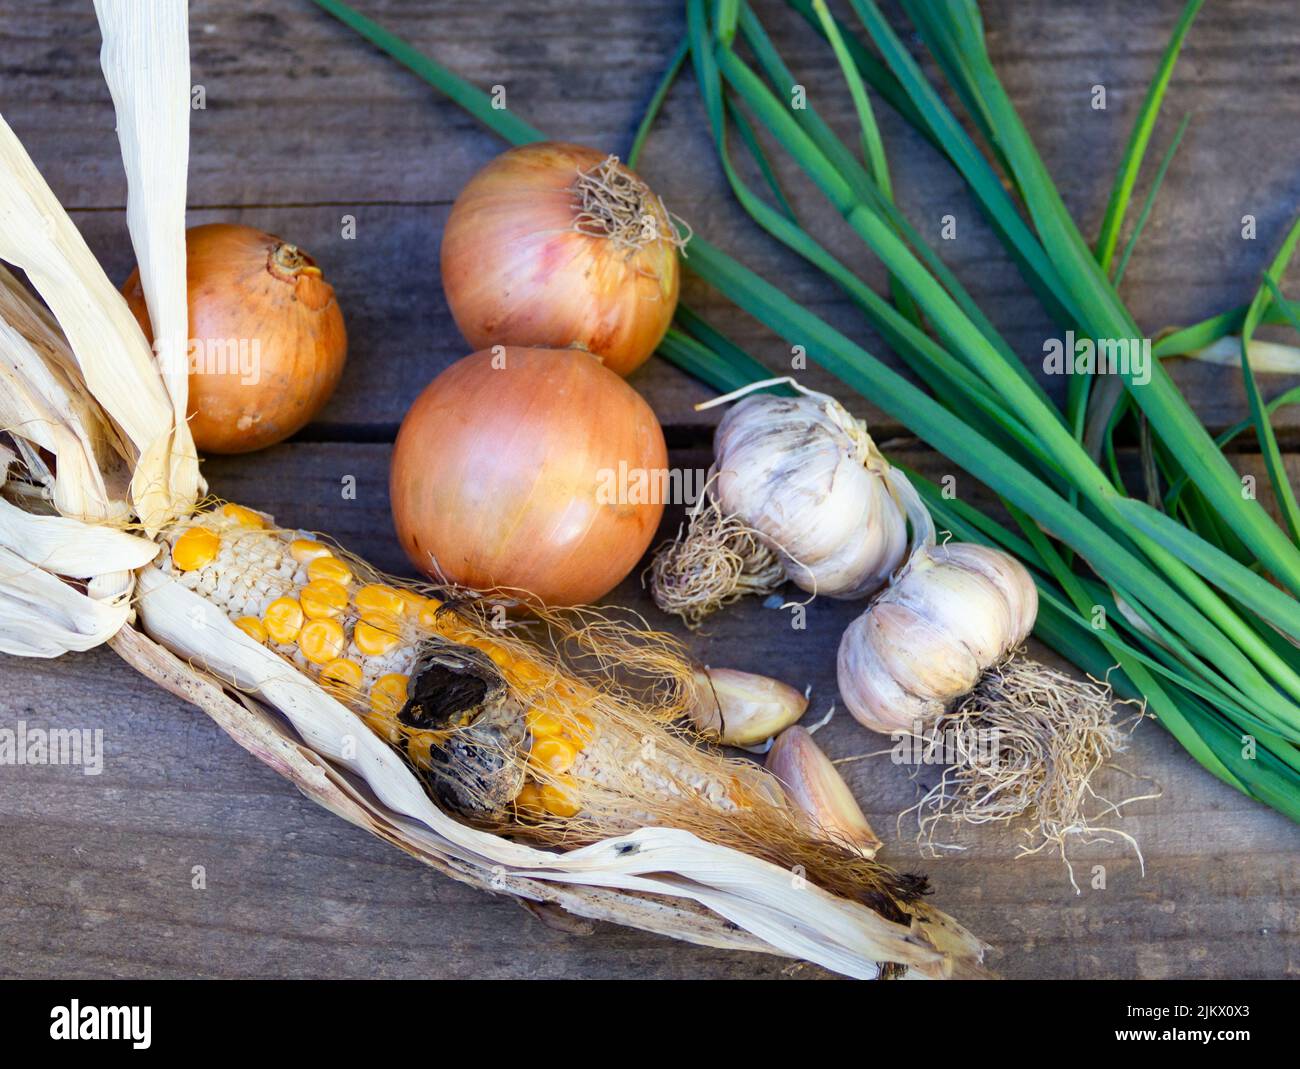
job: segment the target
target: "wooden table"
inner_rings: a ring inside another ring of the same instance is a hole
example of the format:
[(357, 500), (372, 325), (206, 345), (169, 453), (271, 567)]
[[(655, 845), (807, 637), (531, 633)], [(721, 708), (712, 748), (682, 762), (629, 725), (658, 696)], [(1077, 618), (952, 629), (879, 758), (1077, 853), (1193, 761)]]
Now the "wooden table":
[[(0, 974), (21, 976), (560, 977), (764, 977), (821, 975), (778, 959), (702, 949), (607, 925), (585, 934), (554, 931), (508, 900), (468, 891), (318, 809), (230, 742), (203, 714), (163, 694), (103, 650), (49, 662), (0, 658), (0, 724), (103, 728), (107, 762), (97, 778), (67, 767), (0, 768)], [(344, 383), (320, 419), (292, 442), (253, 456), (205, 464), (214, 492), (335, 535), (383, 568), (410, 573), (391, 531), (385, 487), (390, 443), (407, 404), (434, 374), (465, 352), (438, 286), (437, 248), (450, 203), (465, 181), (503, 146), (475, 122), (304, 0), (256, 13), (231, 0), (195, 0), (192, 9), (193, 76), (207, 97), (191, 123), (190, 222), (241, 221), (284, 235), (317, 255), (338, 289), (352, 342)], [(1213, 780), (1155, 723), (1138, 725), (1123, 765), (1160, 785), (1162, 797), (1132, 805), (1120, 825), (1142, 844), (1146, 873), (1122, 840), (1072, 850), (1083, 893), (1074, 895), (1060, 859), (1045, 855), (1015, 862), (1016, 834), (991, 828), (963, 838), (964, 852), (920, 860), (911, 828), (892, 819), (930, 779), (875, 757), (842, 766), (895, 864), (929, 872), (940, 904), (993, 944), (992, 966), (1011, 977), (1273, 977), (1300, 973), (1300, 835), (1292, 823)], [(1125, 297), (1148, 333), (1247, 301), (1299, 200), (1299, 30), (1285, 0), (1239, 0), (1202, 11), (1177, 71), (1156, 141), (1160, 153), (1183, 113), (1196, 115), (1123, 284)], [(623, 153), (655, 83), (684, 30), (677, 0), (627, 2), (362, 0), (359, 6), (481, 86), (506, 85), (509, 106), (552, 133)], [(985, 3), (992, 55), (1086, 235), (1094, 233), (1133, 117), (1181, 3)], [(124, 223), (125, 188), (91, 6), (5, 3), (0, 21), (0, 107), (116, 282), (133, 266)], [(676, 213), (871, 348), (885, 350), (837, 293), (754, 229), (726, 193), (690, 74), (673, 91), (641, 166)], [(1036, 361), (1050, 326), (950, 170), (888, 113), (881, 115), (902, 207), (923, 231), (935, 234), (945, 213), (958, 217), (958, 239), (941, 245), (949, 262), (1028, 361)], [(817, 601), (801, 634), (756, 603), (735, 609), (690, 641), (705, 662), (772, 671), (813, 688), (817, 712), (835, 700), (834, 645), (858, 607)], [(708, 391), (658, 358), (632, 379), (661, 415), (677, 464), (705, 465), (713, 414), (691, 410)], [(819, 109), (844, 133), (854, 129), (850, 102), (819, 42), (777, 3), (759, 5)], [(1210, 426), (1222, 429), (1246, 411), (1237, 373), (1183, 361), (1174, 373)], [(688, 297), (772, 367), (785, 357), (785, 346), (693, 282)], [(882, 272), (792, 172), (781, 175), (834, 249), (879, 287)], [(957, 471), (865, 405), (855, 405), (890, 452), (936, 476)], [(882, 746), (841, 712), (819, 738), (836, 759)], [(1279, 434), (1297, 471), (1300, 428), (1296, 410), (1278, 415)], [(1111, 772), (1101, 785), (1113, 797), (1139, 792), (1143, 784)], [(654, 613), (634, 580), (617, 597)], [(1243, 215), (1256, 216), (1259, 240), (1241, 240)], [(1106, 86), (1107, 109), (1092, 109), (1092, 86)], [(959, 492), (978, 503), (987, 498), (963, 476)], [(340, 494), (346, 476), (356, 478), (355, 501)]]

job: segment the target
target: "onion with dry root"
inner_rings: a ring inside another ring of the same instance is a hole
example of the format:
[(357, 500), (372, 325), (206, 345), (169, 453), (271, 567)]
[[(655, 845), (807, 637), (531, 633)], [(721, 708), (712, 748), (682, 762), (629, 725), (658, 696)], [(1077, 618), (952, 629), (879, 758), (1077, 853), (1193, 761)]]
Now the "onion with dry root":
[(713, 477), (683, 532), (657, 550), (650, 574), (652, 594), (661, 609), (680, 615), (692, 627), (726, 604), (746, 594), (770, 594), (788, 579), (810, 594), (852, 599), (876, 591), (904, 561), (908, 550), (907, 513), (914, 489), (881, 455), (862, 421), (855, 419), (834, 398), (800, 387), (791, 379), (773, 379), (753, 385), (697, 407), (711, 407), (770, 385), (791, 384), (801, 392), (795, 398), (766, 394), (746, 396), (727, 412), (715, 433)]
[[(343, 369), (347, 347), (345, 325), (333, 290), (314, 260), (298, 247), (249, 226), (217, 223), (190, 228), (186, 235), (189, 338), (184, 340), (189, 362), (188, 417), (196, 446), (201, 452), (227, 454), (249, 452), (280, 442), (305, 426), (323, 407), (334, 392)], [(122, 288), (128, 304), (152, 344), (154, 340), (138, 267)]]
[(611, 370), (625, 376), (642, 364), (663, 339), (676, 309), (679, 287), (678, 249), (684, 244), (660, 198), (617, 158), (580, 145), (544, 141), (513, 148), (494, 159), (467, 184), (455, 202), (441, 244), (441, 274), (448, 303), (460, 331), (475, 349), (504, 345), (556, 348), (579, 346), (599, 355)]
[(654, 537), (663, 509), (662, 484), (669, 460), (657, 417), (640, 395), (592, 355), (581, 350), (504, 349), (471, 354), (437, 376), (410, 407), (398, 434), (391, 467), (391, 503), (397, 534), (411, 561), (428, 575), (479, 589), (516, 589), (553, 606), (597, 602), (631, 571)]

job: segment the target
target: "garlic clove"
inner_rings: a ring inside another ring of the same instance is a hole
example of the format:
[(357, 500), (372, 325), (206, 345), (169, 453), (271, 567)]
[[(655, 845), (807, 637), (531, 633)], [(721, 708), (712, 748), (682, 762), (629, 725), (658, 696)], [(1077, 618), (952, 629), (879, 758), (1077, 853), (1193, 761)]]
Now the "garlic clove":
[(727, 745), (752, 746), (765, 742), (799, 720), (809, 704), (803, 694), (784, 683), (761, 675), (729, 669), (709, 668), (695, 671), (696, 689), (695, 700), (688, 713), (700, 734)]
[(972, 570), (979, 570), (996, 585), (1005, 601), (1011, 618), (1004, 653), (1021, 644), (1028, 636), (1036, 620), (1038, 608), (1038, 595), (1037, 588), (1026, 568), (1017, 559), (990, 547), (964, 543), (959, 545), (963, 565)]
[(844, 633), (838, 655), (838, 684), (853, 717), (866, 727), (885, 733), (917, 730), (917, 723), (931, 723), (976, 686), (982, 674), (1021, 644), (1032, 628), (1039, 602), (1031, 575), (1019, 562), (997, 550), (973, 544), (950, 543), (918, 550), (895, 580)]
[(925, 700), (933, 700), (945, 705), (955, 695), (965, 693), (976, 685), (983, 667), (967, 646), (933, 621), (896, 602), (881, 602), (871, 610), (868, 628), (876, 633), (873, 637), (881, 664), (903, 690)]
[(881, 844), (849, 788), (832, 762), (817, 745), (808, 730), (793, 725), (778, 736), (767, 756), (765, 767), (782, 785), (792, 805), (802, 814), (813, 830), (822, 834), (826, 839), (857, 851), (867, 858), (873, 858)]
[(1013, 615), (1007, 599), (995, 578), (973, 568), (946, 546), (930, 550), (938, 565), (924, 574), (924, 580), (901, 583), (896, 587), (892, 601), (911, 610), (934, 630), (945, 636), (951, 644), (964, 647), (977, 662), (984, 666), (999, 659), (1004, 650), (1006, 637), (1013, 628)]

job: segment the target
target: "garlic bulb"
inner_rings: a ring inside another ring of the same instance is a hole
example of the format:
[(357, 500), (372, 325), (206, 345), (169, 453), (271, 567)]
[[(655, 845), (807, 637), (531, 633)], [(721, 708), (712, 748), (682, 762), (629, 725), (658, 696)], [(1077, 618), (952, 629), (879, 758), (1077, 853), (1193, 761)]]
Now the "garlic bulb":
[(790, 801), (807, 819), (811, 828), (829, 840), (859, 852), (869, 858), (873, 858), (881, 844), (847, 785), (832, 762), (816, 744), (809, 731), (796, 725), (785, 730), (776, 738), (764, 765), (781, 783)]
[(938, 753), (948, 768), (913, 808), (925, 848), (933, 852), (938, 825), (982, 825), (1028, 819), (1026, 854), (1054, 845), (1064, 857), (1067, 836), (1089, 837), (1099, 816), (1118, 811), (1091, 786), (1092, 775), (1123, 747), (1123, 734), (1113, 720), (1112, 695), (1107, 683), (1079, 678), (1041, 665), (1017, 650), (1033, 628), (1038, 610), (1038, 592), (1028, 571), (1016, 559), (996, 549), (969, 543), (934, 544), (933, 530), (921, 530), (921, 545), (889, 586), (845, 632), (838, 653), (839, 691), (855, 719), (869, 729), (918, 742), (915, 760), (929, 762)]
[(947, 712), (957, 700), (973, 690), (983, 674), (1021, 644), (1032, 629), (1038, 611), (1037, 590), (1028, 572), (1017, 560), (998, 550), (968, 542), (922, 546), (895, 580), (844, 633), (838, 653), (838, 679), (841, 695), (855, 718), (866, 727), (882, 733), (913, 732)]
[(727, 412), (715, 434), (716, 495), (721, 511), (746, 523), (781, 560), (786, 577), (808, 592), (850, 599), (875, 591), (899, 567), (907, 554), (907, 507), (901, 498), (900, 486), (911, 486), (885, 462), (864, 426), (830, 396), (807, 391), (794, 398), (764, 394), (747, 396)]

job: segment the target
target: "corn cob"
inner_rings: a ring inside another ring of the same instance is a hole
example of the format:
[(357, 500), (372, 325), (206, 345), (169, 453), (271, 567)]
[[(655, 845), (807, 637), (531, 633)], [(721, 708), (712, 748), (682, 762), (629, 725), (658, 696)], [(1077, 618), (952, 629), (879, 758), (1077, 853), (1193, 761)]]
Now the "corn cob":
[[(285, 547), (309, 537), (246, 523), (223, 508), (195, 515), (161, 537), (165, 552), (137, 573), (138, 613), (145, 632), (197, 668), (284, 714), (311, 750), (365, 778), (389, 813), (419, 821), (405, 841), (426, 849), (425, 827), (436, 833), (439, 853), (507, 873), (692, 899), (763, 940), (852, 976), (982, 977), (983, 943), (919, 898), (925, 884), (828, 841), (792, 810), (774, 779), (752, 763), (726, 759), (668, 722), (685, 706), (668, 693), (635, 702), (616, 685), (574, 675), (564, 661), (489, 628), (462, 606), (440, 606), (415, 635), (405, 704), (395, 718), (374, 718), (353, 747), (348, 724), (372, 713), (362, 689), (328, 692), (323, 670), (291, 643), (253, 634), (237, 624), (313, 581), (283, 559)], [(541, 760), (556, 737), (581, 747), (570, 771), (557, 774)], [(591, 614), (576, 635), (615, 643), (619, 629)], [(331, 550), (353, 573), (358, 591), (382, 578), (361, 562)], [(673, 673), (672, 659), (650, 656), (647, 669)], [(353, 606), (345, 617), (347, 637), (364, 618)], [(261, 562), (241, 575), (228, 571), (241, 559)], [(253, 750), (278, 769), (282, 760), (258, 746)], [(547, 714), (565, 726), (559, 734), (548, 732)], [(394, 775), (393, 763), (422, 773)], [(683, 661), (680, 672), (689, 688), (694, 683)], [(692, 939), (676, 921), (671, 934)], [(524, 738), (505, 726), (524, 723)], [(702, 941), (723, 946), (715, 932)], [(457, 642), (440, 634), (454, 626)], [(621, 662), (632, 647), (614, 649)]]
[[(863, 903), (891, 921), (925, 931), (927, 944), (955, 936), (959, 960), (979, 943), (923, 904), (924, 879), (900, 874), (819, 834), (791, 807), (777, 780), (751, 762), (728, 758), (708, 747), (681, 716), (695, 684), (688, 664), (663, 655), (646, 670), (676, 672), (682, 685), (655, 699), (632, 700), (614, 683), (592, 685), (548, 654), (489, 624), (462, 604), (448, 604), (390, 579), (304, 532), (279, 530), (261, 513), (226, 503), (202, 512), (161, 536), (167, 548), (155, 567), (199, 595), (247, 635), (329, 691), (421, 772), (433, 798), (478, 826), (545, 844), (574, 846), (657, 825), (680, 828), (778, 864), (832, 892)], [(588, 625), (606, 642), (616, 631), (607, 623)]]
[[(198, 514), (162, 535), (169, 551), (158, 560), (160, 569), (222, 611), (231, 622), (325, 688), (365, 721), (372, 731), (406, 753), (412, 764), (432, 777), (439, 798), (461, 812), (483, 818), (512, 818), (535, 824), (557, 818), (571, 821), (570, 830), (597, 817), (577, 800), (588, 795), (599, 810), (601, 793), (625, 794), (631, 778), (637, 794), (660, 798), (666, 804), (704, 803), (722, 812), (734, 812), (747, 783), (775, 798), (780, 792), (754, 769), (742, 767), (743, 776), (708, 776), (677, 755), (647, 744), (647, 738), (624, 725), (603, 722), (599, 733), (584, 706), (599, 699), (596, 690), (524, 650), (518, 641), (484, 628), (475, 618), (433, 597), (384, 579), (308, 533), (275, 530), (264, 515), (229, 502)], [(439, 683), (456, 674), (475, 676), (483, 686), (472, 707), (416, 711), (422, 655), (426, 672), (440, 667)], [(604, 830), (630, 830), (649, 822), (653, 814), (619, 806), (622, 818)], [(477, 791), (457, 781), (473, 774)], [(472, 726), (478, 738), (460, 742)]]
[[(779, 865), (833, 893), (866, 905), (894, 926), (894, 938), (911, 966), (937, 952), (942, 968), (980, 976), (981, 944), (953, 922), (921, 902), (925, 880), (896, 872), (822, 834), (791, 806), (778, 781), (752, 763), (726, 758), (705, 744), (683, 715), (697, 685), (691, 667), (673, 646), (627, 644), (614, 622), (590, 615), (574, 634), (593, 650), (670, 680), (660, 693), (634, 698), (611, 676), (589, 682), (562, 660), (486, 623), (471, 603), (449, 603), (388, 578), (307, 533), (276, 529), (268, 517), (237, 504), (222, 504), (195, 515), (161, 536), (167, 550), (155, 565), (164, 576), (197, 593), (244, 633), (331, 693), (422, 774), (433, 798), (478, 826), (547, 845), (578, 846), (656, 826), (675, 827)], [(905, 970), (881, 961), (885, 976)]]

